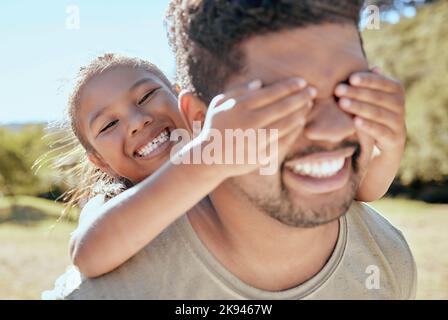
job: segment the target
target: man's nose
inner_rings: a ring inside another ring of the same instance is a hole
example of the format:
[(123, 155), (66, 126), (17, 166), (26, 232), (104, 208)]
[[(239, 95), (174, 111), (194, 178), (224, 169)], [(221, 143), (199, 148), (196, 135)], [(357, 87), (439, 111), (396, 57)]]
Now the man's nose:
[(320, 100), (315, 100), (315, 104), (308, 117), (307, 125), (304, 130), (304, 134), (307, 139), (313, 141), (331, 142), (334, 143), (340, 142), (356, 133), (353, 119), (351, 116), (340, 109), (333, 98), (319, 101)]
[(145, 112), (143, 112), (137, 109), (131, 108), (130, 115), (129, 113), (128, 127), (128, 131), (129, 135), (134, 135), (140, 131), (145, 127), (153, 122), (154, 120), (153, 116)]

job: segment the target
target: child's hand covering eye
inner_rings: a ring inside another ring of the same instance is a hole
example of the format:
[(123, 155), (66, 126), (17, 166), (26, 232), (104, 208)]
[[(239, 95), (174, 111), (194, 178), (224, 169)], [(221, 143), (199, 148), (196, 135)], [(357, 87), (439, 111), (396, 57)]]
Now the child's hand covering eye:
[(352, 74), (349, 79), (349, 85), (345, 84), (338, 85), (335, 90), (335, 95), (340, 98), (338, 103), (343, 110), (355, 116), (355, 124), (358, 129), (368, 134), (375, 139), (376, 144), (380, 151), (403, 152), (406, 139), (405, 110), (405, 94), (402, 85), (398, 82), (381, 74), (378, 68), (374, 68), (372, 72), (360, 72)]

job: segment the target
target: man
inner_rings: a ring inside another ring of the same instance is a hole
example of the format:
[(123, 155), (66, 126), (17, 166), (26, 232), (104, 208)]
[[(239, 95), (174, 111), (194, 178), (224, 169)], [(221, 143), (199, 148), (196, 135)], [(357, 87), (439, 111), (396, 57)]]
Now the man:
[[(411, 299), (415, 297), (416, 271), (414, 260), (402, 234), (370, 207), (354, 201), (356, 191), (369, 163), (374, 143), (372, 138), (356, 129), (352, 117), (338, 107), (333, 89), (355, 72), (369, 70), (357, 28), (362, 1), (340, 1), (336, 4), (328, 1), (214, 1), (172, 0), (168, 16), (170, 41), (176, 53), (179, 82), (188, 91), (180, 96), (180, 104), (188, 123), (201, 117), (213, 96), (257, 78), (268, 84), (284, 78), (301, 76), (316, 87), (318, 92), (314, 105), (303, 131), (286, 151), (281, 141), (279, 146), (281, 163), (280, 170), (274, 175), (260, 175), (256, 172), (227, 180), (130, 260), (114, 271), (98, 278), (81, 281), (78, 272), (72, 271), (60, 284), (63, 297), (70, 299), (358, 299)], [(331, 161), (343, 157), (344, 169), (332, 179), (319, 179), (311, 175), (303, 176), (291, 168), (324, 159)]]

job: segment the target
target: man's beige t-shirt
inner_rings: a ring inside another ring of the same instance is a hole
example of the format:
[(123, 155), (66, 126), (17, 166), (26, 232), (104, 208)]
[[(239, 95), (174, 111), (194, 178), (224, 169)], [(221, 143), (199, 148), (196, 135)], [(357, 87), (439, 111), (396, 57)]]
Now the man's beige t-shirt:
[[(197, 236), (186, 215), (182, 216), (136, 255), (114, 271), (95, 279), (86, 279), (73, 267), (57, 280), (55, 288), (43, 294), (42, 298), (71, 299), (414, 299), (416, 291), (416, 266), (410, 250), (401, 232), (395, 228), (377, 212), (366, 204), (354, 202), (347, 213), (340, 220), (340, 231), (335, 249), (325, 266), (313, 278), (295, 287), (282, 291), (273, 292), (261, 290), (244, 283), (220, 264)], [(203, 200), (190, 210), (206, 210), (207, 203)]]

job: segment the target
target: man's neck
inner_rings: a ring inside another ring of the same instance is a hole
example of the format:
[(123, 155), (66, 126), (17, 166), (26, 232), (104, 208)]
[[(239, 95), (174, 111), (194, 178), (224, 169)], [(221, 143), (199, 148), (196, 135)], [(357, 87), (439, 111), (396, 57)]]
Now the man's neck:
[(285, 225), (270, 217), (258, 209), (247, 199), (235, 191), (225, 182), (212, 192), (209, 197), (208, 210), (202, 214), (189, 215), (189, 219), (198, 236), (209, 250), (222, 265), (244, 282), (260, 289), (271, 291), (284, 290), (298, 285), (308, 280), (321, 270), (331, 255), (337, 242), (339, 227), (338, 220), (315, 228), (298, 228)]

